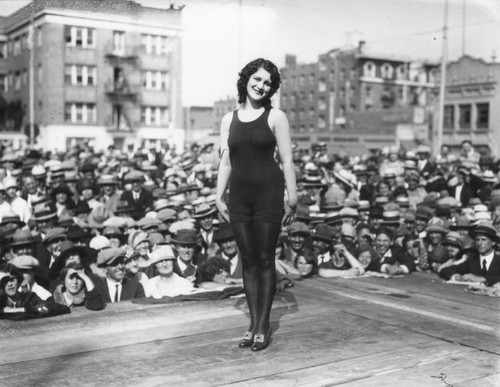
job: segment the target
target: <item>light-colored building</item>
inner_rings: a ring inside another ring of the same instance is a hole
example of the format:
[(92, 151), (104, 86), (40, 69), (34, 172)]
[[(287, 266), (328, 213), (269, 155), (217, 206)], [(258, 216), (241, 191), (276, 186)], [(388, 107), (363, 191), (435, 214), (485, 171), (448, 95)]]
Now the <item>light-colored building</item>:
[(429, 141), (430, 118), (437, 92), (434, 75), (437, 65), (423, 61), (410, 60), (370, 52), (362, 40), (356, 47), (336, 49), (320, 55), (317, 62), (308, 64), (298, 64), (295, 55), (286, 55), (285, 66), (281, 69), (282, 81), (280, 105), (288, 116), (293, 140), (304, 146), (317, 142), (327, 142), (330, 151), (344, 151), (352, 154), (391, 145), (403, 145), (410, 147), (419, 142)]
[(39, 144), (48, 150), (62, 150), (81, 141), (92, 142), (98, 150), (113, 144), (119, 148), (131, 143), (139, 144), (166, 141), (182, 146), (183, 137), (181, 95), (181, 8), (160, 9), (145, 7), (133, 1), (118, 0), (85, 1), (37, 0), (6, 17), (0, 19), (0, 92), (6, 104), (0, 114), (0, 131), (28, 132), (30, 117), (30, 82), (33, 82), (34, 124), (39, 135)]
[(443, 124), (442, 144), (448, 145), (453, 149), (458, 149), (463, 140), (471, 140), (477, 150), (484, 154), (500, 155), (500, 63), (489, 62), (466, 55), (455, 61), (448, 63), (446, 75), (446, 88)]

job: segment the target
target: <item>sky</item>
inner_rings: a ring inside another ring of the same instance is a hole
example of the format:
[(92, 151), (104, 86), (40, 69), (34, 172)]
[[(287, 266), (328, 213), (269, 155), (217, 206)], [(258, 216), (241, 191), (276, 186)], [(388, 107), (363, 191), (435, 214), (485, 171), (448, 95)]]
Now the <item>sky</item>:
[[(183, 5), (183, 102), (185, 106), (211, 106), (215, 100), (235, 96), (237, 75), (243, 66), (251, 60), (260, 57), (270, 59), (280, 67), (284, 65), (286, 53), (296, 55), (299, 64), (317, 62), (318, 55), (340, 47), (345, 47), (356, 35), (365, 40), (368, 51), (395, 56), (439, 62), (442, 51), (445, 0), (183, 0), (174, 0), (174, 5)], [(454, 61), (463, 54), (464, 18), (463, 8), (465, 3), (465, 53), (489, 61), (494, 53), (500, 58), (500, 0), (448, 0), (448, 58)], [(9, 14), (28, 2), (23, 0), (0, 1), (0, 15)], [(145, 5), (161, 8), (168, 7), (172, 0), (135, 0)]]

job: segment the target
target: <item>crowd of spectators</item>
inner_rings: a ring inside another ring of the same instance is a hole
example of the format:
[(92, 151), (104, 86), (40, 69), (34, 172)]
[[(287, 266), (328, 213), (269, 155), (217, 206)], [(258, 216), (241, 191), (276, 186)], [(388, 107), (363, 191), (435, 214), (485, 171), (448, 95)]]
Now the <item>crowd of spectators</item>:
[[(180, 154), (171, 149), (142, 148), (120, 151), (111, 146), (104, 152), (95, 152), (87, 146), (78, 146), (63, 154), (35, 150), (13, 151), (7, 147), (2, 148), (0, 178), (0, 318), (33, 318), (65, 313), (80, 307), (98, 311), (104, 309), (106, 304), (147, 297), (156, 299), (242, 286), (241, 262), (230, 224), (223, 222), (215, 207), (215, 190), (219, 157), (214, 144), (194, 145)], [(500, 208), (499, 159), (478, 154), (470, 141), (464, 141), (459, 152), (453, 154), (447, 146), (442, 146), (440, 154), (432, 156), (429, 146), (422, 145), (410, 150), (393, 147), (361, 156), (341, 157), (327, 153), (327, 143), (316, 144), (310, 149), (293, 148), (298, 187), (297, 221), (282, 230), (276, 251), (277, 293), (304, 279), (367, 276), (391, 277), (410, 275), (415, 271), (432, 273), (447, 281), (469, 282), (492, 288), (500, 281)]]

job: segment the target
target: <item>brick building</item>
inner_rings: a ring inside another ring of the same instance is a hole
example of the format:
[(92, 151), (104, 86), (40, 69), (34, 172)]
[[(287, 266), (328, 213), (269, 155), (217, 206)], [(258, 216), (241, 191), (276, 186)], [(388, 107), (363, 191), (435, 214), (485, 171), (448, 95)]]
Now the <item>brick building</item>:
[(327, 142), (330, 150), (337, 152), (342, 150), (351, 153), (361, 152), (386, 146), (403, 144), (409, 147), (419, 142), (429, 141), (430, 117), (437, 91), (434, 76), (437, 65), (432, 63), (414, 61), (370, 53), (362, 40), (357, 47), (342, 49), (335, 49), (320, 55), (317, 62), (308, 64), (297, 64), (296, 57), (288, 54), (285, 61), (285, 67), (281, 69), (282, 82), (280, 105), (287, 114), (291, 126), (292, 139), (305, 147), (314, 142)]
[(0, 91), (2, 98), (0, 109), (0, 131), (25, 132), (30, 120), (30, 55), (33, 63), (34, 123), (40, 135), (39, 142), (45, 149), (64, 149), (69, 145), (84, 141), (91, 141), (100, 149), (112, 144), (120, 148), (129, 143), (182, 140), (181, 71), (181, 8), (160, 9), (145, 7), (132, 1), (122, 0), (65, 1), (61, 0), (37, 0), (6, 17), (0, 18)]
[(500, 88), (498, 83), (500, 79), (500, 64), (492, 62), (488, 63), (481, 59), (471, 57), (466, 55), (448, 64), (446, 76), (446, 89), (444, 110), (442, 143), (456, 149), (460, 147), (460, 143), (466, 139), (470, 139), (478, 150), (483, 153), (499, 155), (500, 151)]

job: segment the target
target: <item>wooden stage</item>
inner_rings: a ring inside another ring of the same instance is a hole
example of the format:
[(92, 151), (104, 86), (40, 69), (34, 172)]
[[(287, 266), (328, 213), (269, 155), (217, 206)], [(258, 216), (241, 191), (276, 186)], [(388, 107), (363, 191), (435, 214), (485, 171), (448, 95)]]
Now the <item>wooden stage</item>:
[(245, 298), (234, 298), (217, 301), (186, 302), (164, 305), (141, 305), (128, 302), (110, 305), (102, 312), (77, 311), (65, 316), (20, 322), (0, 320), (0, 386), (82, 386), (86, 385), (167, 386), (378, 386), (473, 387), (500, 386), (499, 299), (467, 293), (461, 285), (445, 285), (435, 275), (415, 273), (404, 278), (312, 279), (302, 281), (276, 298), (272, 316), (274, 339), (268, 350), (257, 353), (238, 348), (237, 344), (247, 325)]

